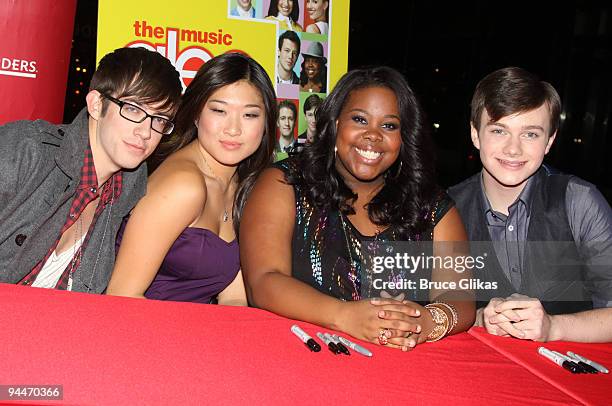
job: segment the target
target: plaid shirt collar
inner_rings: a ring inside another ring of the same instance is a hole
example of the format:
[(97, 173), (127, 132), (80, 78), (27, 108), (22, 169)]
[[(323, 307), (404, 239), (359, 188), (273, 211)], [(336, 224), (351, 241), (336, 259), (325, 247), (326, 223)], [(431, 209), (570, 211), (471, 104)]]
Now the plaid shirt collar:
[[(78, 195), (84, 192), (89, 198), (85, 200), (88, 203), (97, 197), (98, 193), (98, 179), (93, 157), (91, 146), (88, 144), (85, 154), (81, 172), (81, 178), (78, 186), (77, 187), (77, 195)], [(118, 199), (121, 192), (122, 182), (122, 171), (119, 171), (111, 176), (102, 187), (101, 204), (106, 205), (111, 199), (111, 197)], [(75, 207), (76, 211), (80, 214), (84, 208), (84, 207)], [(87, 189), (89, 193), (85, 192)]]
[(30, 273), (18, 283), (21, 284), (30, 285), (35, 281), (42, 268), (56, 248), (62, 236), (78, 219), (88, 204), (100, 196), (100, 201), (96, 209), (91, 223), (83, 242), (70, 263), (60, 277), (55, 287), (57, 289), (67, 289), (70, 277), (75, 270), (79, 268), (82, 255), (81, 254), (86, 248), (95, 225), (102, 212), (108, 204), (119, 199), (122, 188), (122, 171), (119, 171), (112, 175), (104, 184), (100, 195), (98, 191), (98, 180), (90, 144), (88, 143), (85, 153), (81, 171), (81, 179), (76, 189), (74, 198), (66, 220), (57, 239), (44, 258), (34, 268)]
[(59, 239), (66, 230), (75, 223), (89, 203), (90, 203), (100, 196), (100, 200), (95, 211), (92, 221), (84, 240), (81, 246), (75, 255), (75, 260), (68, 266), (59, 279), (55, 289), (68, 289), (70, 279), (74, 271), (79, 268), (82, 256), (87, 246), (93, 230), (96, 223), (106, 206), (119, 198), (122, 187), (122, 171), (119, 171), (112, 175), (103, 185), (101, 192), (99, 192), (98, 183), (99, 183), (95, 167), (92, 150), (88, 142), (81, 171), (81, 179), (76, 189), (75, 196), (70, 209), (69, 215), (55, 246), (59, 243)]

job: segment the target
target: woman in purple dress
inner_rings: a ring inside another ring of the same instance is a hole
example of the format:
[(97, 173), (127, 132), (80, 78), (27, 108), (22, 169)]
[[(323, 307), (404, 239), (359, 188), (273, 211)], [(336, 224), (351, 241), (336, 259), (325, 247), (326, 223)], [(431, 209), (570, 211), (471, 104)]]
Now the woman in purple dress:
[(238, 246), (236, 237), (243, 206), (257, 176), (271, 163), (275, 141), (276, 105), (273, 87), (264, 69), (252, 59), (236, 52), (215, 57), (203, 65), (187, 88), (176, 118), (176, 129), (166, 147), (169, 155), (149, 178), (146, 194), (133, 210), (122, 234), (114, 271), (108, 286), (107, 294), (155, 299), (241, 305), (247, 304), (240, 268)]

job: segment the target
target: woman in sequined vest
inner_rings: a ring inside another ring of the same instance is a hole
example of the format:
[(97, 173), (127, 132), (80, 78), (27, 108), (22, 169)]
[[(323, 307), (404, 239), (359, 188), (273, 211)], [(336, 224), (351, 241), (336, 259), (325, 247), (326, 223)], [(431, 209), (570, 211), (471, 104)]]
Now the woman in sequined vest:
[[(470, 328), (475, 316), (473, 293), (460, 287), (460, 280), (470, 278), (470, 270), (454, 268), (463, 254), (467, 254), (465, 229), (451, 199), (436, 186), (433, 168), (433, 155), (425, 118), (417, 98), (400, 73), (388, 67), (349, 71), (319, 107), (317, 113), (317, 142), (306, 146), (302, 153), (279, 163), (262, 174), (246, 204), (240, 231), (241, 262), (250, 304), (294, 319), (301, 320), (346, 333), (359, 339), (407, 351), (421, 343), (435, 341)], [(401, 260), (420, 244), (430, 249), (416, 257), (432, 267), (414, 272)]]

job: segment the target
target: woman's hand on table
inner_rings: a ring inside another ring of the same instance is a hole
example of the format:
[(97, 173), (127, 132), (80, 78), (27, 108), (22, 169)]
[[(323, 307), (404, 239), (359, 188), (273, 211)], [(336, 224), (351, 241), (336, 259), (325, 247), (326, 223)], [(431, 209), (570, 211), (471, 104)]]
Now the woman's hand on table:
[[(419, 343), (425, 341), (426, 335), (419, 334), (425, 330), (430, 332), (433, 327), (433, 321), (427, 310), (416, 303), (385, 298), (375, 298), (358, 301), (342, 303), (343, 308), (339, 323), (339, 329), (359, 339), (373, 343), (381, 344), (379, 338), (382, 332), (387, 340), (386, 346), (407, 351), (413, 348)], [(420, 316), (424, 314), (425, 318)]]
[[(414, 348), (418, 344), (425, 342), (429, 334), (433, 329), (435, 325), (430, 312), (424, 307), (417, 303), (406, 300), (399, 302), (392, 299), (382, 298), (371, 299), (371, 303), (382, 308), (378, 313), (379, 318), (386, 321), (391, 321), (396, 323), (403, 322), (409, 323), (411, 327), (409, 330), (397, 328), (390, 329), (388, 336), (388, 346), (408, 351)], [(394, 308), (389, 310), (390, 306)]]
[(387, 339), (387, 347), (400, 348), (407, 351), (415, 346), (420, 341), (413, 336), (422, 330), (420, 315), (425, 309), (413, 302), (403, 302), (392, 299), (375, 298), (342, 303), (342, 307), (338, 329), (356, 338), (380, 345), (379, 336), (382, 331)]

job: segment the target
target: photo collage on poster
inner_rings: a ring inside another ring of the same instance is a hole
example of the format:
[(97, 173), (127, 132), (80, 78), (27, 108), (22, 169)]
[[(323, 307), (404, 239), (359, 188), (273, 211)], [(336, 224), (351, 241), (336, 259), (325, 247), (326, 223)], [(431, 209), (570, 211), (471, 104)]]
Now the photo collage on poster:
[(275, 46), (276, 54), (275, 77), (273, 81), (276, 87), (278, 106), (276, 160), (283, 159), (290, 152), (298, 150), (300, 145), (312, 141), (315, 131), (315, 110), (326, 96), (328, 91), (329, 65), (329, 42), (331, 30), (330, 22), (331, 12), (331, 0), (228, 0), (228, 16), (235, 18), (253, 19), (275, 21), (277, 25), (277, 33)]

